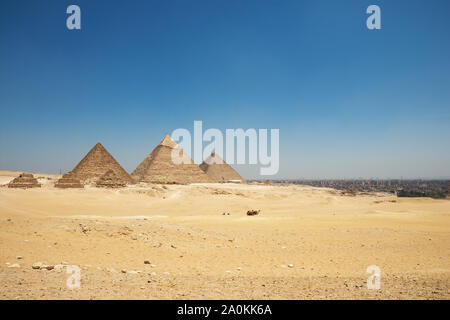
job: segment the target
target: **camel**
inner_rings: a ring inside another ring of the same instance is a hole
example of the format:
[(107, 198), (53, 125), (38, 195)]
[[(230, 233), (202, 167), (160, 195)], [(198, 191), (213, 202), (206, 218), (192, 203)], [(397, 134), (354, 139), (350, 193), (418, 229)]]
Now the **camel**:
[(247, 215), (249, 216), (258, 215), (260, 212), (260, 210), (249, 210), (248, 212), (247, 210)]

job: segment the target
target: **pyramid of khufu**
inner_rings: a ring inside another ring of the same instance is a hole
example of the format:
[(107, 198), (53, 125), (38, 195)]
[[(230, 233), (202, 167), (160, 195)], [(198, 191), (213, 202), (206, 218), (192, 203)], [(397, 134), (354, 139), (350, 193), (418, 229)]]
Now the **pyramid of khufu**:
[[(133, 179), (138, 182), (146, 182), (166, 184), (186, 184), (193, 183), (212, 182), (211, 180), (192, 160), (177, 144), (170, 136), (166, 136), (161, 141), (154, 149), (140, 164), (134, 171), (132, 174)], [(172, 154), (176, 154), (182, 160), (181, 163), (175, 163), (172, 159)]]
[(76, 178), (72, 172), (69, 172), (65, 174), (53, 185), (58, 188), (84, 188), (79, 179)]
[(212, 152), (210, 156), (200, 165), (200, 168), (209, 176), (212, 181), (217, 182), (236, 182), (245, 183), (246, 181), (228, 164), (216, 153)]
[(117, 175), (114, 171), (110, 169), (103, 175), (97, 180), (96, 185), (98, 187), (102, 187), (115, 188), (124, 187), (127, 185), (128, 181), (123, 179), (122, 177)]
[(131, 177), (114, 158), (100, 143), (97, 143), (72, 171), (73, 177), (77, 178), (83, 183), (90, 183), (95, 182), (108, 171), (111, 170), (115, 173), (115, 175), (128, 184), (133, 184), (134, 182)]
[(38, 183), (37, 179), (35, 179), (33, 175), (29, 173), (23, 173), (11, 181), (8, 185), (9, 188), (30, 188), (41, 187), (41, 184)]

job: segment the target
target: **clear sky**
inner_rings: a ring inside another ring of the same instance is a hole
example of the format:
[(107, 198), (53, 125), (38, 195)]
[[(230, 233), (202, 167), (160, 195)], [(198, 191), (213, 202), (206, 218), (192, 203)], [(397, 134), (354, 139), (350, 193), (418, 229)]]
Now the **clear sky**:
[[(450, 177), (450, 1), (388, 0), (307, 0), (147, 0), (143, 1), (55, 0), (36, 1), (2, 0), (0, 4), (0, 169), (55, 173), (71, 170), (96, 142), (101, 142), (130, 173), (164, 136), (177, 128), (193, 129), (193, 120), (202, 120), (204, 128), (280, 128), (280, 170), (275, 178), (378, 178)], [(382, 30), (367, 30), (365, 9), (372, 4), (380, 5)], [(67, 30), (66, 25), (66, 9), (71, 3), (81, 7), (81, 30)], [(257, 178), (256, 167), (237, 167), (245, 178)]]

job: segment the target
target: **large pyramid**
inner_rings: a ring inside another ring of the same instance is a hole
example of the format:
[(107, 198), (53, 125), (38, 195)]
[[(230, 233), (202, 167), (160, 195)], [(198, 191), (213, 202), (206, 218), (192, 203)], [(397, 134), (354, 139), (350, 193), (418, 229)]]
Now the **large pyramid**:
[(120, 177), (123, 181), (127, 181), (128, 184), (133, 184), (134, 182), (130, 175), (129, 175), (113, 157), (100, 143), (97, 143), (89, 152), (78, 164), (72, 171), (73, 176), (79, 180), (84, 183), (88, 183), (95, 182), (109, 170), (113, 171), (117, 177)]
[(213, 152), (199, 167), (215, 182), (235, 182), (239, 181), (242, 183), (246, 182), (235, 170), (222, 159), (217, 153)]
[[(134, 171), (132, 174), (134, 180), (140, 182), (147, 182), (168, 184), (172, 183), (177, 184), (183, 184), (207, 182), (212, 182), (209, 178), (192, 160), (188, 155), (184, 153), (170, 136), (166, 136), (144, 160), (140, 164)], [(186, 163), (177, 164), (172, 161), (172, 152), (177, 152)]]
[(8, 185), (9, 188), (28, 188), (41, 187), (41, 184), (38, 183), (37, 179), (35, 179), (33, 175), (29, 173), (23, 173), (11, 181)]

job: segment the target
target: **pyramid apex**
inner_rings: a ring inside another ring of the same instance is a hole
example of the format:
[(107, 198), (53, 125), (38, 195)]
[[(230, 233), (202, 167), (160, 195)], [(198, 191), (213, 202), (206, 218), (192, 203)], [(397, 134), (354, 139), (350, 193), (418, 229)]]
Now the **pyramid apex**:
[(166, 146), (172, 148), (178, 148), (178, 146), (176, 142), (168, 135), (166, 135), (160, 142), (158, 145), (161, 146)]
[(99, 142), (97, 142), (93, 148), (98, 149), (96, 148), (100, 148), (105, 149), (103, 145)]

